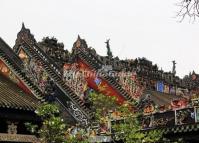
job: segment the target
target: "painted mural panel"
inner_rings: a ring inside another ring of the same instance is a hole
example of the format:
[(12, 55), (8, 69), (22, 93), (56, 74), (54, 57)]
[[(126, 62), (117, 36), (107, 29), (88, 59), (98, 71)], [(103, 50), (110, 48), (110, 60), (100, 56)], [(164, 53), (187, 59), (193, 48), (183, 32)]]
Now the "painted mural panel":
[(30, 58), (23, 49), (20, 49), (19, 56), (22, 60), (24, 65), (26, 76), (32, 80), (30, 81), (33, 81), (35, 85), (37, 85), (44, 94), (45, 90), (45, 89), (50, 80), (50, 79), (47, 73), (42, 66), (42, 65), (40, 61), (33, 58)]
[(143, 114), (145, 115), (149, 115), (156, 112), (156, 109), (154, 104), (150, 103), (143, 106)]
[(8, 66), (1, 60), (0, 61), (0, 74), (1, 74), (8, 78), (15, 83), (24, 91), (29, 94), (32, 92), (24, 85), (24, 83), (11, 71), (13, 70), (10, 70)]
[(195, 111), (196, 122), (199, 122), (199, 107), (197, 107), (196, 106)]
[(81, 100), (84, 100), (86, 95), (86, 91), (88, 90), (88, 86), (85, 75), (85, 71), (84, 70), (79, 68), (78, 64), (74, 63), (75, 64), (65, 64), (63, 70), (63, 81), (67, 83), (67, 85), (69, 85), (71, 89), (73, 89), (74, 92), (79, 96)]
[(90, 69), (90, 68), (84, 61), (80, 60), (78, 61), (78, 65), (80, 69), (85, 71), (86, 75), (86, 78), (85, 78), (87, 82), (89, 87), (105, 95), (110, 96), (115, 96), (118, 103), (123, 103), (124, 101), (124, 99), (105, 79), (101, 78), (98, 72), (94, 70)]
[(112, 96), (116, 96), (119, 103), (122, 103), (124, 99), (120, 96), (118, 95), (117, 91), (110, 86), (106, 81), (99, 77), (97, 73), (94, 71), (88, 68), (87, 65), (82, 62), (77, 62), (79, 63), (69, 64), (65, 64), (64, 66), (63, 73), (63, 79), (76, 93), (76, 94), (80, 96), (80, 99), (84, 101), (88, 94), (86, 93), (93, 89), (102, 93), (105, 95)]
[(156, 86), (156, 90), (160, 92), (164, 92), (164, 85), (163, 81), (158, 81)]
[(123, 89), (127, 91), (132, 97), (133, 98), (137, 100), (139, 100), (140, 97), (144, 89), (143, 86), (142, 87), (136, 78), (136, 73), (134, 72), (119, 72), (118, 75), (119, 84), (123, 87)]
[(18, 79), (14, 74), (6, 65), (5, 63), (4, 65), (4, 62), (0, 60), (0, 70), (1, 74), (2, 74), (10, 79), (17, 84), (19, 83), (19, 80)]
[(142, 124), (142, 129), (148, 129), (153, 127), (154, 117), (155, 116), (151, 115), (149, 116), (143, 116), (142, 119), (142, 123), (141, 126)]
[(184, 108), (186, 109), (176, 110), (175, 116), (176, 120), (176, 125), (180, 125), (185, 124), (195, 123), (195, 115), (194, 108)]
[(170, 127), (175, 125), (175, 112), (173, 111), (167, 111), (169, 112), (159, 113), (154, 114), (153, 128), (154, 127), (158, 127), (165, 126)]
[(180, 98), (178, 99), (172, 100), (171, 103), (171, 107), (173, 110), (182, 108), (186, 108), (189, 103), (190, 102), (186, 99), (188, 98)]

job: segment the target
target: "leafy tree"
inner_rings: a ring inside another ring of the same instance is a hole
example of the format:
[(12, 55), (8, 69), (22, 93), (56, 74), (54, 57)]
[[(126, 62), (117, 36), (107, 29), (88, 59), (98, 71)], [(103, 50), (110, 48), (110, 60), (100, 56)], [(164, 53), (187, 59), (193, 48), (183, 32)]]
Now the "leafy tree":
[[(148, 143), (152, 142), (156, 142), (162, 137), (162, 133), (158, 130), (154, 130), (146, 132), (141, 131), (140, 123), (138, 119), (139, 113), (135, 113), (132, 107), (133, 107), (134, 103), (127, 102), (121, 105), (117, 101), (115, 97), (107, 96), (95, 92), (91, 92), (89, 96), (93, 103), (93, 108), (95, 108), (96, 120), (100, 125), (105, 123), (111, 120), (110, 116), (112, 112), (118, 112), (120, 117), (116, 124), (112, 125), (112, 130), (114, 134), (113, 136), (114, 140), (122, 140), (127, 143), (133, 143), (131, 142), (138, 143), (146, 142)], [(78, 130), (76, 134), (72, 134), (69, 130), (71, 127), (65, 124), (63, 120), (59, 115), (59, 107), (55, 104), (43, 104), (36, 110), (36, 114), (41, 117), (42, 121), (42, 125), (39, 129), (37, 125), (31, 125), (30, 123), (26, 123), (26, 125), (29, 129), (31, 131), (39, 134), (39, 136), (44, 143), (72, 143), (88, 143), (89, 134), (83, 129)]]
[[(79, 132), (77, 135), (72, 137), (68, 137), (66, 142), (64, 143), (88, 143), (90, 142), (86, 139), (82, 139), (81, 136), (82, 136)], [(77, 137), (80, 136), (80, 138)]]
[(99, 121), (106, 116), (107, 116), (109, 111), (116, 109), (116, 107), (119, 105), (116, 103), (116, 99), (115, 97), (107, 96), (104, 95), (99, 93), (93, 92), (91, 93), (90, 93), (89, 97), (91, 100), (93, 104), (93, 109), (94, 107), (95, 113), (96, 121)]
[(39, 138), (40, 136), (42, 142), (47, 143), (55, 143), (60, 142), (60, 143), (64, 142), (65, 138), (66, 125), (63, 120), (59, 115), (59, 109), (57, 105), (55, 104), (44, 104), (40, 106), (39, 106), (37, 110), (35, 111), (37, 115), (41, 117), (42, 121), (42, 124), (38, 131), (37, 129), (35, 129), (39, 127), (36, 125), (31, 125), (30, 123), (26, 123), (26, 125), (29, 129), (29, 130), (33, 132), (37, 132), (39, 134)]
[(44, 105), (39, 107), (36, 111), (36, 112), (43, 120), (43, 124), (39, 131), (39, 132), (41, 139), (48, 143), (48, 142), (51, 143), (56, 142), (60, 142), (60, 143), (64, 141), (64, 134), (66, 129), (66, 125), (63, 120), (59, 115), (59, 109), (57, 105), (53, 104), (44, 104)]
[(153, 142), (158, 142), (162, 137), (162, 132), (159, 130), (153, 130), (146, 132), (142, 131), (141, 128), (138, 118), (139, 118), (140, 114), (139, 112), (134, 113), (134, 108), (131, 108), (136, 104), (127, 102), (121, 105), (117, 103), (116, 99), (115, 97), (107, 96), (94, 92), (90, 94), (90, 98), (92, 99), (96, 112), (96, 120), (100, 123), (102, 123), (107, 116), (109, 116), (109, 120), (111, 120), (110, 116), (110, 112), (118, 112), (121, 119), (113, 121), (116, 124), (112, 125), (112, 131), (115, 132), (113, 136), (114, 140), (122, 140), (127, 143), (133, 143), (131, 142), (137, 143), (148, 142), (146, 143)]
[(42, 123), (41, 127), (38, 127), (38, 125), (33, 125), (30, 123), (26, 123), (26, 127), (29, 128), (27, 129), (33, 133), (34, 133), (38, 134), (42, 142), (43, 143), (88, 143), (86, 133), (84, 130), (78, 130), (76, 134), (72, 134), (69, 132), (67, 132), (68, 130), (72, 128), (71, 125), (66, 124), (65, 122), (60, 116), (59, 106), (55, 104), (43, 104), (41, 105), (40, 105), (36, 111), (35, 111), (38, 116), (41, 117), (42, 121)]
[(139, 120), (140, 113), (136, 112), (138, 113), (133, 112), (130, 110), (129, 109), (128, 104), (127, 104), (120, 106), (119, 110), (122, 114), (121, 115), (122, 122), (116, 123), (117, 124), (113, 125), (113, 129), (115, 132), (115, 139), (118, 140), (122, 139), (123, 140), (127, 143), (133, 143), (131, 142), (137, 143), (141, 143), (146, 142), (148, 143), (153, 142), (157, 142), (162, 138), (162, 134), (161, 130), (154, 130), (146, 131), (142, 131)]

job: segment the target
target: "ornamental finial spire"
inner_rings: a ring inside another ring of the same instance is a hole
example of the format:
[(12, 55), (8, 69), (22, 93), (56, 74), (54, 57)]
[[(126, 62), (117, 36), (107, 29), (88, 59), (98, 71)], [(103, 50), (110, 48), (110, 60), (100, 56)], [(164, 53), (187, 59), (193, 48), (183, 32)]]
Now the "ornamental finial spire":
[(81, 40), (81, 38), (79, 34), (78, 33), (78, 38), (76, 39)]
[(177, 64), (175, 60), (173, 60), (172, 63), (173, 63), (172, 72), (175, 76), (176, 73), (176, 64)]
[(25, 29), (25, 26), (23, 21), (22, 24), (22, 29)]
[(110, 42), (109, 44), (110, 39), (107, 39), (105, 43), (106, 43), (107, 53), (108, 57), (112, 58), (113, 57), (110, 47)]

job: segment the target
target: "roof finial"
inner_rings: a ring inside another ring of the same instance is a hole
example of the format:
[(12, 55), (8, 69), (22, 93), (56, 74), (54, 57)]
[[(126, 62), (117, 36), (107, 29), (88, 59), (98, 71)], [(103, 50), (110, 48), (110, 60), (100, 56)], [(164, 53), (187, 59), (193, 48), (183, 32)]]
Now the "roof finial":
[(22, 24), (22, 29), (25, 29), (25, 26), (23, 21)]
[(82, 39), (81, 38), (79, 34), (78, 35), (78, 40)]
[(110, 44), (109, 43), (110, 39), (107, 39), (105, 43), (106, 43), (107, 53), (108, 57), (112, 58), (113, 56), (110, 48)]
[(173, 63), (172, 72), (175, 76), (176, 73), (176, 61), (174, 60), (171, 62)]
[(78, 36), (76, 43), (76, 47), (79, 48), (81, 45), (81, 39), (79, 33)]

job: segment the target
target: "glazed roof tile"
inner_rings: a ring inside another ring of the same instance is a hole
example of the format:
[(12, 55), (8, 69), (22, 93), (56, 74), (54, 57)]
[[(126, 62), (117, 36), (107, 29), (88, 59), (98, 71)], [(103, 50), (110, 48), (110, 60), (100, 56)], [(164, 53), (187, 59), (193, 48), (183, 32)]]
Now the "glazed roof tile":
[(33, 111), (38, 107), (39, 103), (39, 102), (33, 95), (27, 94), (22, 90), (13, 82), (2, 75), (0, 75), (0, 107), (7, 108), (23, 110)]
[(151, 95), (151, 99), (155, 104), (160, 106), (164, 105), (168, 105), (172, 102), (170, 101), (176, 100), (181, 98), (181, 96), (174, 95), (160, 92), (156, 91), (146, 90), (148, 91), (143, 92), (146, 94), (142, 94), (144, 95), (141, 97), (144, 98), (143, 96), (147, 96), (145, 95), (147, 94)]

